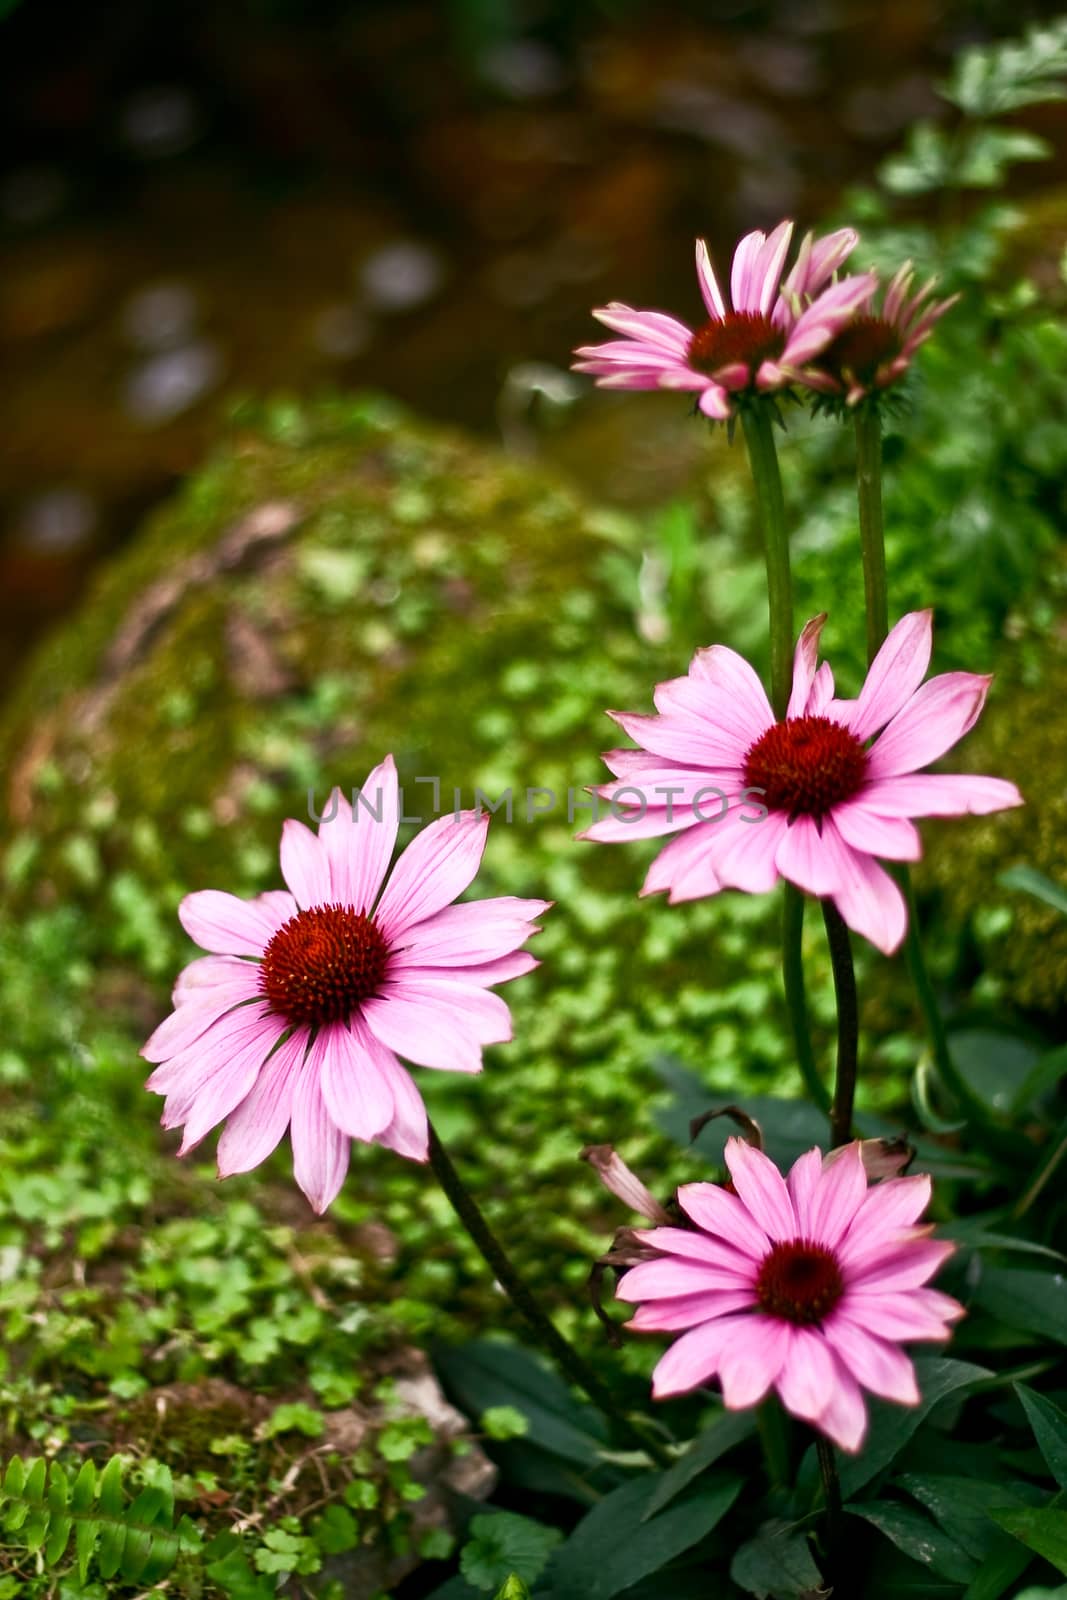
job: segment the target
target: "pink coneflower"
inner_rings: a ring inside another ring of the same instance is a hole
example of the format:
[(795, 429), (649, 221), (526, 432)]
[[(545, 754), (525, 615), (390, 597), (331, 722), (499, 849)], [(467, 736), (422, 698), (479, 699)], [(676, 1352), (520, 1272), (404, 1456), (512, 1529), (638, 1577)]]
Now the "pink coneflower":
[(249, 901), (211, 889), (186, 896), (178, 911), (185, 930), (210, 955), (187, 966), (174, 991), (175, 1010), (156, 1030), (141, 1053), (157, 1065), (146, 1086), (165, 1097), (163, 1127), (185, 1126), (180, 1155), (190, 1150), (217, 1124), (228, 1118), (218, 1146), (219, 1177), (250, 1170), (268, 1156), (290, 1128), (296, 1181), (320, 1214), (336, 1196), (347, 1172), (350, 1139), (379, 1143), (417, 1161), (427, 1159), (427, 1117), (419, 1092), (399, 1056), (425, 1067), (480, 1072), (483, 1046), (512, 1038), (509, 1008), (488, 986), (529, 973), (538, 963), (520, 948), (549, 902), (503, 897), (453, 905), (476, 875), (484, 849), (489, 817), (472, 811), (436, 819), (411, 842), (386, 880), (399, 820), (397, 772), (391, 755), (368, 776), (356, 813), (337, 791), (316, 835), (298, 821), (284, 823), (280, 867), (290, 892), (272, 891)]
[(733, 413), (733, 397), (745, 391), (771, 392), (788, 386), (792, 374), (819, 355), (872, 292), (877, 281), (872, 273), (826, 285), (858, 241), (855, 232), (846, 228), (815, 242), (809, 234), (783, 283), (783, 270), (794, 224), (784, 221), (767, 237), (761, 230), (745, 235), (735, 250), (731, 276), (732, 309), (728, 308), (716, 278), (705, 241), (696, 241), (696, 269), (708, 319), (694, 330), (663, 312), (635, 310), (617, 301), (594, 311), (594, 316), (623, 339), (578, 349), (575, 370), (593, 374), (601, 387), (623, 389), (668, 389), (696, 391), (700, 410), (711, 419), (724, 420)]
[(873, 297), (832, 340), (813, 365), (797, 376), (807, 386), (825, 393), (844, 395), (847, 405), (854, 406), (871, 392), (891, 387), (904, 376), (918, 348), (929, 338), (938, 320), (961, 298), (958, 294), (941, 301), (929, 300), (937, 281), (934, 277), (913, 294), (914, 268), (906, 261), (887, 286), (880, 314), (874, 310)]
[(628, 1326), (643, 1331), (686, 1331), (657, 1363), (652, 1388), (657, 1398), (685, 1393), (718, 1377), (726, 1407), (739, 1410), (757, 1404), (774, 1386), (788, 1411), (814, 1425), (843, 1450), (855, 1453), (863, 1442), (868, 1418), (861, 1390), (909, 1406), (920, 1400), (915, 1373), (900, 1341), (944, 1341), (964, 1309), (954, 1299), (926, 1286), (955, 1246), (929, 1237), (933, 1228), (916, 1225), (931, 1197), (929, 1176), (890, 1178), (869, 1188), (857, 1143), (825, 1167), (817, 1148), (797, 1159), (785, 1181), (770, 1158), (735, 1136), (725, 1146), (734, 1193), (708, 1182), (679, 1188), (678, 1201), (694, 1227), (637, 1231), (637, 1240), (661, 1254), (627, 1271), (617, 1284), (617, 1297), (639, 1307)]
[(1015, 785), (999, 778), (921, 773), (969, 731), (981, 712), (991, 678), (962, 671), (923, 681), (932, 649), (932, 612), (923, 610), (903, 617), (889, 633), (855, 702), (835, 699), (831, 668), (816, 661), (824, 615), (807, 623), (796, 648), (792, 692), (784, 720), (776, 719), (758, 676), (742, 657), (722, 645), (697, 651), (686, 676), (663, 683), (655, 691), (656, 716), (610, 714), (642, 748), (609, 752), (604, 758), (618, 780), (598, 792), (613, 803), (613, 815), (596, 822), (579, 837), (604, 842), (678, 834), (652, 863), (641, 893), (669, 891), (671, 903), (709, 896), (728, 886), (755, 893), (768, 892), (781, 876), (813, 895), (832, 899), (846, 922), (888, 955), (900, 945), (907, 928), (904, 896), (876, 859), (911, 861), (921, 856), (921, 843), (911, 818), (989, 813), (1024, 803)]

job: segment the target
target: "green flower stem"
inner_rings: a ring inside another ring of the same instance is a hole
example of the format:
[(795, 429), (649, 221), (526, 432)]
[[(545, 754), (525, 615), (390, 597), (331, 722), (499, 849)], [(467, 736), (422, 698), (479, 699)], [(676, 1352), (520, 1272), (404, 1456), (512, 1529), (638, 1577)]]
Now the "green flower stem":
[(743, 406), (741, 417), (762, 527), (767, 575), (770, 628), (771, 698), (776, 717), (784, 718), (791, 690), (794, 641), (791, 574), (783, 495), (770, 410), (767, 402), (758, 398)]
[(827, 1541), (829, 1576), (833, 1576), (840, 1544), (843, 1516), (843, 1509), (840, 1482), (833, 1445), (820, 1433), (816, 1433), (816, 1450), (823, 1486), (827, 1517)]
[(823, 899), (822, 906), (831, 960), (837, 1005), (838, 1025), (837, 1057), (834, 1092), (830, 1116), (831, 1130), (831, 1146), (835, 1148), (850, 1141), (852, 1134), (853, 1110), (858, 1066), (858, 1001), (850, 938), (847, 926), (832, 901)]
[(868, 663), (873, 661), (888, 632), (888, 594), (882, 500), (882, 453), (881, 418), (876, 401), (863, 400), (854, 411), (858, 505), (864, 580)]
[(607, 1385), (560, 1333), (514, 1268), (508, 1255), (493, 1233), (475, 1200), (463, 1183), (431, 1123), (429, 1130), (429, 1159), (430, 1165), (453, 1209), (496, 1279), (538, 1339), (567, 1375), (636, 1447), (650, 1455), (661, 1466), (668, 1466), (673, 1459), (657, 1440), (644, 1432), (621, 1410)]
[(820, 1077), (815, 1062), (808, 1022), (801, 951), (804, 909), (804, 896), (791, 882), (784, 883), (783, 930), (783, 974), (786, 1000), (796, 1057), (807, 1091), (817, 1106), (826, 1113), (830, 1111), (831, 1097)]

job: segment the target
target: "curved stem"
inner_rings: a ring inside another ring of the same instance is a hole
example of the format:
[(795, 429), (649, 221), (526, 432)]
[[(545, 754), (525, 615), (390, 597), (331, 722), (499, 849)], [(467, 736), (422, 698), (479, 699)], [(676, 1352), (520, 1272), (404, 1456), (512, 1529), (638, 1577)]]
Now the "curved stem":
[(784, 718), (791, 690), (794, 640), (791, 574), (783, 495), (770, 410), (767, 402), (757, 398), (742, 409), (741, 418), (756, 494), (763, 536), (767, 575), (770, 630), (771, 698), (776, 717)]
[(429, 1127), (429, 1163), (456, 1214), (498, 1282), (541, 1343), (571, 1380), (586, 1393), (593, 1403), (627, 1435), (635, 1446), (648, 1453), (661, 1465), (669, 1465), (672, 1458), (655, 1439), (648, 1437), (617, 1405), (614, 1397), (601, 1378), (558, 1331), (533, 1294), (519, 1276), (505, 1250), (496, 1238), (473, 1197), (463, 1183), (431, 1123)]
[(865, 593), (866, 630), (868, 662), (872, 662), (888, 632), (888, 596), (882, 500), (882, 447), (880, 414), (876, 402), (862, 401), (854, 413), (858, 504)]
[(834, 1092), (830, 1116), (832, 1148), (847, 1143), (852, 1138), (852, 1124), (858, 1060), (858, 1001), (850, 938), (847, 926), (832, 901), (823, 899), (822, 906), (830, 953), (837, 1005), (838, 1025), (837, 1057)]
[(786, 1001), (798, 1066), (809, 1094), (822, 1111), (829, 1112), (832, 1098), (817, 1071), (811, 1040), (806, 1002), (802, 958), (802, 937), (805, 896), (787, 880), (784, 884), (783, 926), (783, 976)]

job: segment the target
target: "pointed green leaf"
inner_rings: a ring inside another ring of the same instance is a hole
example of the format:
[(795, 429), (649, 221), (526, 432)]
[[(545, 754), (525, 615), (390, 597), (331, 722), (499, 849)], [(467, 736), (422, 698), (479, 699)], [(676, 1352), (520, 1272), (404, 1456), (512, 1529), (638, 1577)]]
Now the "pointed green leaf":
[(906, 1473), (894, 1474), (893, 1483), (920, 1502), (944, 1531), (977, 1560), (985, 1562), (993, 1548), (1004, 1537), (989, 1515), (991, 1508), (1042, 1503), (1046, 1497), (1038, 1487), (1025, 1483), (990, 1482), (968, 1477), (937, 1473)]
[(31, 1507), (29, 1514), (22, 1528), (22, 1542), (27, 1551), (33, 1552), (40, 1548), (44, 1541), (48, 1531), (50, 1518), (47, 1509), (43, 1507)]
[(511, 1574), (497, 1592), (493, 1600), (530, 1600), (530, 1592), (527, 1586), (517, 1574)]
[(126, 1536), (126, 1530), (121, 1522), (107, 1522), (100, 1525), (100, 1532), (98, 1556), (98, 1565), (101, 1577), (106, 1580), (115, 1576), (121, 1565)]
[(1010, 1328), (1035, 1335), (1062, 1345), (1067, 1335), (1067, 1275), (1030, 1269), (987, 1266), (983, 1268), (975, 1294), (976, 1302)]
[(101, 1512), (111, 1516), (120, 1516), (124, 1506), (124, 1498), (122, 1489), (123, 1461), (119, 1456), (113, 1456), (107, 1463), (100, 1480), (99, 1505)]
[(900, 1503), (876, 1500), (851, 1504), (846, 1508), (848, 1512), (869, 1522), (910, 1558), (952, 1582), (964, 1584), (970, 1581), (978, 1570), (976, 1561), (956, 1541), (946, 1534), (926, 1515), (912, 1507)]
[(52, 1515), (44, 1550), (46, 1564), (53, 1567), (65, 1553), (72, 1527), (72, 1520), (68, 1515), (62, 1514)]
[(11, 1496), (21, 1495), (24, 1487), (26, 1475), (24, 1463), (21, 1458), (15, 1456), (10, 1461), (5, 1473), (3, 1486), (4, 1494)]
[(822, 1584), (821, 1575), (812, 1557), (808, 1541), (792, 1524), (777, 1519), (763, 1524), (756, 1537), (739, 1547), (730, 1566), (730, 1576), (737, 1585), (762, 1600), (785, 1600), (818, 1592)]
[(754, 1434), (756, 1426), (754, 1411), (734, 1412), (723, 1410), (693, 1442), (688, 1450), (663, 1474), (659, 1485), (643, 1515), (642, 1521), (647, 1521), (680, 1494), (689, 1484), (735, 1446)]
[(918, 1406), (905, 1408), (878, 1401), (870, 1403), (871, 1421), (866, 1445), (859, 1455), (842, 1460), (840, 1471), (843, 1497), (849, 1499), (887, 1467), (909, 1442), (936, 1406), (950, 1395), (958, 1392), (991, 1375), (987, 1369), (972, 1364), (941, 1357), (925, 1357), (914, 1362), (922, 1398)]
[(44, 1499), (46, 1483), (47, 1465), (44, 1458), (37, 1458), (33, 1462), (28, 1472), (24, 1488), (22, 1492), (25, 1499), (32, 1504), (41, 1504)]
[(1017, 1382), (1014, 1387), (1023, 1405), (1038, 1445), (1050, 1471), (1061, 1489), (1067, 1489), (1067, 1414), (1050, 1400)]
[(1010, 1534), (1055, 1566), (1067, 1575), (1067, 1510), (1025, 1507), (991, 1511), (991, 1515)]
[(92, 1459), (86, 1459), (82, 1465), (74, 1482), (71, 1497), (71, 1509), (81, 1514), (87, 1512), (93, 1501), (96, 1484), (96, 1469)]
[(75, 1546), (77, 1557), (79, 1578), (83, 1585), (87, 1580), (88, 1570), (94, 1552), (99, 1525), (96, 1521), (85, 1520), (78, 1523), (75, 1532)]

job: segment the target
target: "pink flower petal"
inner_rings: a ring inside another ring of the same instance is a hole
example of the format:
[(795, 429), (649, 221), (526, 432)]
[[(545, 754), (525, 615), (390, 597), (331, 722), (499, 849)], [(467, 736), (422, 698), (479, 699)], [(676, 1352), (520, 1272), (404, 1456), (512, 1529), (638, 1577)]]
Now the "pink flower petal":
[(810, 716), (825, 715), (834, 695), (834, 679), (832, 671), (828, 663), (824, 662), (819, 667), (815, 675), (808, 701), (804, 709), (804, 714)]
[(834, 1357), (835, 1377), (829, 1392), (827, 1405), (820, 1415), (818, 1425), (821, 1431), (844, 1451), (851, 1454), (858, 1452), (866, 1435), (868, 1417), (860, 1388), (840, 1360)]
[(747, 1326), (721, 1345), (719, 1357), (719, 1375), (725, 1406), (729, 1409), (743, 1409), (758, 1403), (775, 1384), (787, 1355), (792, 1331), (790, 1325), (772, 1317), (754, 1316), (749, 1319)]
[(740, 1199), (760, 1229), (772, 1240), (790, 1239), (796, 1236), (797, 1222), (786, 1184), (775, 1164), (765, 1155), (739, 1137), (733, 1136), (727, 1139), (724, 1152), (726, 1164)]
[(701, 1228), (723, 1240), (759, 1264), (771, 1249), (770, 1239), (740, 1199), (720, 1186), (708, 1183), (692, 1183), (678, 1188), (677, 1199), (683, 1210)]
[(810, 1238), (835, 1250), (849, 1228), (867, 1192), (868, 1184), (858, 1141), (853, 1141), (832, 1164), (823, 1167), (811, 1201), (809, 1216)]
[(849, 1273), (849, 1286), (851, 1290), (885, 1292), (921, 1287), (938, 1272), (955, 1250), (952, 1240), (926, 1239), (911, 1239), (902, 1244), (888, 1247), (877, 1256), (852, 1266)]
[(625, 336), (681, 356), (687, 351), (692, 335), (691, 330), (679, 321), (665, 314), (652, 311), (638, 311), (618, 302), (613, 302), (606, 307), (593, 310), (593, 316), (608, 328)]
[(862, 1292), (850, 1290), (841, 1305), (849, 1317), (872, 1334), (887, 1340), (916, 1340), (926, 1342), (942, 1342), (950, 1338), (950, 1324), (964, 1314), (963, 1307), (942, 1292), (924, 1287), (902, 1291), (881, 1291), (872, 1286)]
[(983, 707), (992, 677), (962, 672), (953, 672), (936, 677), (922, 684), (873, 745), (868, 756), (868, 775), (873, 780), (916, 772), (945, 753), (973, 727)]
[[(182, 1157), (198, 1144), (212, 1128), (225, 1119), (252, 1090), (276, 1036), (267, 1028), (250, 1031), (238, 1047), (221, 1059), (215, 1052), (213, 1070), (197, 1079), (194, 1091), (182, 1088), (168, 1094), (161, 1123), (168, 1128), (183, 1125), (183, 1137), (178, 1153)], [(200, 1040), (195, 1048), (204, 1048), (208, 1041)]]
[[(231, 986), (249, 972), (258, 981), (259, 963), (235, 956), (205, 956), (192, 961), (180, 972), (172, 992), (172, 1001), (175, 1006), (206, 999), (211, 988)], [(296, 912), (295, 902), (292, 902), (294, 916)]]
[(232, 1009), (261, 998), (258, 985), (258, 969), (253, 969), (248, 976), (230, 984), (220, 984), (201, 992), (204, 998), (189, 999), (160, 1023), (140, 1052), (149, 1061), (162, 1062), (184, 1051)]
[(827, 618), (826, 613), (820, 613), (806, 624), (798, 640), (794, 656), (792, 688), (786, 714), (787, 719), (800, 717), (806, 714), (818, 662), (819, 640)]
[(641, 890), (641, 896), (669, 890), (670, 904), (715, 895), (722, 887), (712, 864), (710, 846), (716, 824), (706, 823), (689, 830), (672, 840), (659, 854), (650, 867)]
[(878, 813), (876, 804), (868, 801), (865, 794), (837, 806), (833, 810), (834, 825), (847, 846), (858, 852), (891, 860), (914, 861), (920, 859), (922, 852), (921, 838), (911, 822), (901, 817), (891, 818)]
[(303, 1062), (309, 1036), (306, 1028), (297, 1031), (276, 1050), (263, 1065), (251, 1090), (229, 1116), (217, 1147), (218, 1177), (223, 1178), (252, 1170), (268, 1158), (280, 1141), (289, 1125), (294, 1084)]
[(698, 402), (699, 410), (706, 416), (713, 420), (727, 420), (733, 412), (728, 392), (714, 383), (709, 383), (700, 395)]
[(320, 1028), (311, 1046), (306, 1071), (318, 1073), (323, 1102), (331, 1119), (340, 1130), (351, 1138), (370, 1143), (392, 1122), (395, 1112), (391, 1083), (379, 1065), (381, 1058), (389, 1053), (364, 1026), (352, 1032), (340, 1022)]
[(425, 1106), (410, 1073), (396, 1059), (391, 1052), (386, 1052), (379, 1060), (379, 1066), (388, 1080), (394, 1102), (394, 1116), (392, 1121), (377, 1137), (377, 1141), (407, 1158), (423, 1162), (428, 1159), (428, 1121)]
[(749, 1301), (752, 1291), (732, 1266), (717, 1267), (702, 1262), (671, 1256), (640, 1263), (627, 1271), (620, 1279), (616, 1287), (616, 1298), (635, 1304), (651, 1300), (669, 1299), (716, 1290), (745, 1291)]
[(178, 909), (179, 920), (190, 938), (203, 949), (223, 955), (260, 957), (272, 937), (297, 909), (294, 901), (289, 915), (283, 914), (279, 894), (274, 894), (247, 901), (222, 891), (205, 890), (186, 895)]
[(749, 893), (765, 893), (772, 889), (778, 880), (777, 853), (788, 826), (785, 813), (770, 813), (760, 819), (745, 820), (755, 814), (741, 806), (717, 825), (710, 838), (710, 855), (712, 868), (721, 886), (739, 889)]
[(660, 1360), (653, 1372), (653, 1394), (656, 1399), (688, 1392), (705, 1384), (717, 1373), (722, 1349), (731, 1341), (743, 1336), (751, 1318), (742, 1313), (722, 1317), (694, 1328), (675, 1341)]
[(407, 965), (460, 967), (479, 965), (512, 954), (536, 931), (536, 919), (551, 907), (552, 902), (505, 896), (448, 906), (407, 929), (398, 939), (391, 955), (391, 970)]
[(862, 800), (881, 815), (900, 817), (983, 815), (1025, 804), (1023, 798), (1013, 783), (994, 777), (973, 776), (968, 774), (911, 774), (882, 778), (868, 784), (862, 795)]
[(733, 311), (737, 312), (758, 310), (759, 291), (762, 287), (762, 282), (757, 286), (753, 285), (754, 269), (761, 250), (766, 241), (766, 235), (758, 230), (749, 233), (740, 240), (733, 256), (731, 272), (731, 299)]
[(695, 1326), (735, 1312), (755, 1307), (751, 1291), (744, 1289), (736, 1290), (720, 1289), (648, 1302), (640, 1306), (626, 1324), (628, 1328), (638, 1331), (672, 1332)]
[(471, 883), (479, 868), (484, 851), (490, 816), (469, 811), (438, 818), (422, 830), (408, 846), (395, 865), (381, 897), (375, 917), (388, 941), (397, 940), (416, 924), (435, 914), (458, 897)]
[[(389, 756), (371, 771), (361, 788), (354, 813), (349, 802), (338, 794), (338, 810), (334, 820), (319, 824), (319, 841), (327, 857), (331, 886), (331, 902), (351, 906), (358, 912), (369, 911), (374, 904), (385, 877), (396, 842), (400, 810), (397, 774), (393, 756)], [(329, 804), (324, 815), (329, 816), (332, 810)]]
[(711, 319), (722, 321), (726, 314), (724, 303), (711, 262), (707, 244), (704, 239), (697, 239), (696, 244), (696, 268), (703, 301)]
[(641, 1242), (667, 1254), (698, 1262), (735, 1273), (751, 1285), (755, 1280), (755, 1264), (752, 1258), (736, 1248), (733, 1244), (716, 1239), (696, 1230), (669, 1226), (661, 1226), (656, 1228), (634, 1230), (635, 1237)]
[(699, 681), (701, 688), (713, 691), (714, 697), (707, 700), (707, 713), (717, 725), (737, 739), (743, 754), (774, 723), (775, 718), (759, 676), (745, 659), (729, 648), (717, 645), (698, 650), (691, 663), (690, 676)]
[(296, 1076), (291, 1108), (291, 1136), (295, 1179), (316, 1213), (322, 1214), (337, 1196), (347, 1173), (350, 1155), (350, 1140), (335, 1124), (326, 1107), (316, 1071), (304, 1069)]
[(932, 648), (932, 609), (907, 614), (890, 631), (871, 665), (857, 701), (850, 725), (857, 738), (864, 742), (897, 715), (921, 684), (929, 665)]
[(368, 1027), (379, 1041), (405, 1059), (429, 1067), (474, 1073), (482, 1071), (482, 1045), (462, 1006), (454, 1003), (442, 1004), (440, 998), (420, 993), (408, 993), (401, 989), (364, 1002), (362, 1015)]
[(837, 1247), (842, 1267), (876, 1258), (884, 1250), (886, 1243), (917, 1222), (930, 1203), (932, 1183), (928, 1173), (887, 1180), (869, 1188), (853, 1219), (847, 1234)]
[(858, 853), (845, 843), (837, 832), (832, 815), (824, 820), (822, 846), (827, 855), (829, 870), (837, 876), (837, 886), (833, 892), (834, 902), (848, 926), (866, 938), (885, 955), (892, 955), (902, 942), (907, 929), (907, 908), (899, 888), (888, 875), (872, 858)]
[(855, 312), (869, 299), (877, 281), (873, 273), (844, 279), (824, 291), (802, 314), (790, 332), (779, 363), (784, 367), (799, 367), (814, 359), (847, 323)]
[(841, 884), (841, 867), (840, 852), (834, 848), (829, 836), (831, 832), (830, 819), (824, 817), (821, 829), (812, 816), (800, 815), (788, 825), (779, 839), (775, 860), (781, 875), (809, 893), (820, 897), (834, 894)]
[(280, 855), (282, 875), (301, 909), (329, 904), (332, 897), (330, 869), (325, 846), (299, 821), (288, 819), (283, 826)]
[(788, 1175), (787, 1186), (797, 1221), (798, 1236), (802, 1238), (812, 1238), (812, 1210), (814, 1197), (822, 1171), (822, 1158), (819, 1149), (813, 1148), (805, 1153), (795, 1161)]
[(912, 1361), (898, 1346), (879, 1338), (848, 1316), (846, 1311), (837, 1311), (828, 1321), (825, 1328), (825, 1337), (838, 1359), (863, 1388), (882, 1398), (906, 1405), (917, 1405), (921, 1398)]
[(769, 316), (778, 294), (784, 265), (791, 241), (794, 224), (790, 221), (783, 221), (771, 233), (762, 247), (753, 265), (749, 292), (757, 302), (751, 307), (738, 307), (735, 301), (735, 309), (754, 309), (764, 316)]
[(835, 1364), (821, 1329), (785, 1325), (788, 1333), (786, 1352), (777, 1379), (776, 1386), (783, 1404), (791, 1414), (809, 1422), (816, 1422), (825, 1409), (836, 1379)]
[(183, 1050), (156, 1067), (145, 1085), (153, 1092), (186, 1099), (195, 1093), (198, 1083), (224, 1067), (235, 1051), (243, 1049), (249, 1040), (261, 1041), (264, 1057), (287, 1029), (285, 1020), (272, 1014), (266, 1006), (246, 1006), (221, 1016), (206, 1034), (200, 1036)]

